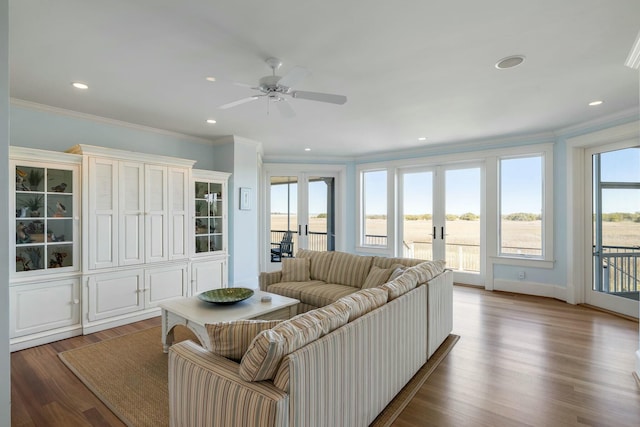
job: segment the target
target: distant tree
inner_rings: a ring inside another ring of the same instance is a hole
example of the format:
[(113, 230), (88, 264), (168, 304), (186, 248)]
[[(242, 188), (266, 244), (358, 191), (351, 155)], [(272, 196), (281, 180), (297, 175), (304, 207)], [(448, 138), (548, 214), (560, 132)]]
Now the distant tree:
[(474, 221), (479, 220), (480, 216), (473, 213), (469, 212), (461, 215), (459, 216), (460, 220), (470, 221)]
[(323, 219), (323, 218), (327, 218), (327, 214), (325, 213), (321, 213), (317, 215), (316, 214), (316, 218)]
[(508, 214), (503, 216), (503, 219), (511, 221), (532, 221), (541, 220), (541, 215), (537, 214), (519, 212), (521, 213), (516, 213)]
[(459, 219), (459, 217), (457, 215), (453, 214), (446, 214), (445, 217), (446, 221), (455, 221)]

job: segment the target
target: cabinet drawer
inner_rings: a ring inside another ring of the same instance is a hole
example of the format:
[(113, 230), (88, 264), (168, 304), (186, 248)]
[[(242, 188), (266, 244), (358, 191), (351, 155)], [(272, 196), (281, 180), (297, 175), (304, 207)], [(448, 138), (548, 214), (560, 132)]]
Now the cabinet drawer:
[(80, 324), (80, 284), (79, 279), (73, 278), (51, 282), (21, 285), (10, 287), (10, 337), (13, 338)]

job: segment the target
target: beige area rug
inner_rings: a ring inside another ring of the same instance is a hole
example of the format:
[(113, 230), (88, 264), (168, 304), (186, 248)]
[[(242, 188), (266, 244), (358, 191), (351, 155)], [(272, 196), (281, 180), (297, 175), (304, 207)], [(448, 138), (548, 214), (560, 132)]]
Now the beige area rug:
[[(117, 416), (127, 425), (137, 427), (153, 426), (154, 427), (167, 426), (169, 417), (167, 381), (167, 355), (162, 352), (160, 327), (153, 328), (60, 353), (59, 357), (72, 372)], [(460, 337), (451, 334), (432, 357), (419, 371), (377, 418), (371, 425), (377, 427), (388, 426), (395, 420), (429, 376), (446, 356)], [(186, 328), (178, 327), (175, 332), (175, 342), (190, 339), (198, 342), (194, 335)]]

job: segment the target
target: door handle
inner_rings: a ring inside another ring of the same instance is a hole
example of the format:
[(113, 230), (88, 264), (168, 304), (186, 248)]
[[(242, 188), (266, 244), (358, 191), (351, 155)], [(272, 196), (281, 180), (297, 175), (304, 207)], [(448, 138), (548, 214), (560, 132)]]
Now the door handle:
[(444, 240), (444, 227), (441, 227), (441, 239)]
[(308, 224), (306, 224), (305, 227), (305, 235), (308, 236)]
[(433, 230), (432, 237), (435, 241), (436, 237), (436, 228), (434, 225)]
[(299, 223), (298, 228), (298, 234), (301, 235), (301, 226)]

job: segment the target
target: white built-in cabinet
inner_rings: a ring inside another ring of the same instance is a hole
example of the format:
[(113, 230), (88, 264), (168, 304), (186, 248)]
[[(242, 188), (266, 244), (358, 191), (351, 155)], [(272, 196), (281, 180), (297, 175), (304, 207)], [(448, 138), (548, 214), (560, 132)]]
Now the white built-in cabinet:
[(192, 226), (193, 234), (193, 260), (191, 268), (191, 276), (192, 294), (197, 294), (204, 291), (228, 286), (228, 255), (227, 246), (228, 242), (227, 217), (228, 206), (227, 202), (229, 173), (200, 170), (193, 169), (192, 174), (193, 182), (192, 186), (194, 210)]
[[(8, 241), (11, 262), (10, 283), (10, 334), (12, 351), (76, 335), (89, 333), (159, 315), (158, 304), (168, 299), (196, 294), (205, 290), (227, 286), (227, 185), (229, 174), (192, 169), (195, 161), (78, 144), (64, 153), (11, 147), (9, 177), (14, 189), (9, 205), (12, 240)], [(200, 209), (204, 200), (207, 209)]]
[(15, 350), (77, 335), (82, 334), (81, 310), (80, 225), (81, 221), (80, 202), (80, 166), (83, 158), (77, 155), (14, 147), (10, 147), (9, 184), (12, 191), (9, 202), (10, 234), (9, 244), (10, 270), (9, 274), (10, 298), (10, 349)]

